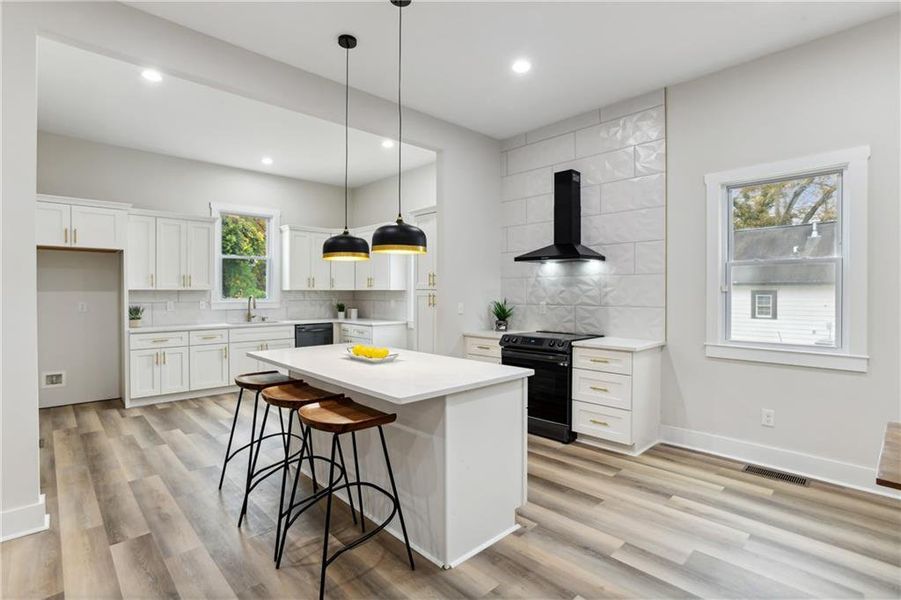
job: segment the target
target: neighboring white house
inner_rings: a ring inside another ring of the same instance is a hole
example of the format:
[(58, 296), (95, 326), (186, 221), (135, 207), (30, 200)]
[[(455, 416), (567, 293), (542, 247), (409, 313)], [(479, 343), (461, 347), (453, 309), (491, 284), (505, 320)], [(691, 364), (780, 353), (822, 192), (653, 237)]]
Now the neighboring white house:
[[(730, 339), (742, 341), (808, 345), (835, 346), (836, 314), (836, 272), (833, 264), (793, 264), (788, 261), (780, 264), (747, 265), (734, 269), (732, 282)], [(831, 256), (835, 248), (835, 222), (827, 222), (751, 229), (735, 230), (733, 240), (735, 261), (768, 260), (785, 257), (797, 259)]]

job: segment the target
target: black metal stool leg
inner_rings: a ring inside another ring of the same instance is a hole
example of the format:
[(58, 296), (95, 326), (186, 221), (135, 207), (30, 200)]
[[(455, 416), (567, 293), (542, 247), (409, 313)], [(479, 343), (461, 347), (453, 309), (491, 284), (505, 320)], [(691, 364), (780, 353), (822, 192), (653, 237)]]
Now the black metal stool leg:
[[(340, 458), (345, 483), (349, 484), (350, 483), (344, 458), (342, 447), (339, 438), (337, 442), (339, 460)], [(353, 524), (357, 524), (357, 520), (356, 513), (352, 496), (352, 491), (349, 485), (346, 489), (349, 504), (352, 515)]]
[(362, 488), (360, 485), (360, 473), (355, 432), (351, 432), (352, 444), (356, 479), (360, 517), (361, 532), (365, 533), (366, 528), (365, 521), (365, 516), (363, 511)]
[[(291, 512), (293, 508), (300, 479), (302, 475), (300, 466), (302, 465), (303, 454), (301, 454), (297, 469), (295, 475), (291, 496), (288, 506), (288, 513), (285, 518), (285, 525), (281, 531), (281, 539), (278, 545), (278, 551), (276, 562), (276, 569), (280, 568), (280, 566), (286, 543), (286, 538), (290, 522)], [(307, 447), (308, 438), (311, 434), (309, 426), (305, 426), (301, 425), (302, 429), (302, 448)]]
[[(250, 490), (250, 485), (253, 481), (253, 477), (256, 473), (256, 467), (265, 436), (266, 426), (271, 405), (267, 402), (265, 408), (261, 426), (259, 431), (259, 435), (256, 439), (256, 448), (251, 447), (250, 451), (253, 457), (250, 475), (245, 493), (242, 509), (241, 519), (246, 515)], [(239, 527), (241, 522), (239, 518)]]
[(328, 543), (330, 531), (330, 522), (332, 502), (333, 488), (336, 482), (334, 480), (335, 460), (336, 448), (338, 448), (338, 434), (333, 434), (330, 463), (329, 485), (327, 489), (327, 500), (323, 546), (322, 561), (319, 596), (320, 600), (324, 599), (326, 569), (328, 565)]
[(224, 477), (230, 453), (237, 422), (240, 410), (244, 389), (243, 387), (240, 389), (234, 414), (230, 435), (225, 454), (218, 487), (220, 491), (224, 481)]
[[(285, 428), (282, 407), (278, 407), (278, 409), (281, 432), (283, 439), (286, 455), (287, 455), (289, 448), (290, 441), (290, 437), (285, 437)], [(289, 413), (290, 416), (290, 410)]]
[(383, 450), (387, 469), (396, 506), (401, 525), (411, 570), (415, 570), (412, 552), (410, 545), (400, 502), (391, 466), (386, 442), (382, 427), (378, 425), (378, 429)]
[(252, 423), (250, 434), (250, 444), (248, 448), (248, 468), (246, 476), (245, 491), (243, 502), (239, 517), (238, 527), (240, 527), (246, 512), (248, 491), (250, 488), (253, 472), (253, 448), (256, 432), (256, 423), (260, 391), (257, 391), (255, 395)]
[(318, 492), (319, 489), (316, 472), (313, 456), (314, 456), (312, 442), (313, 435), (308, 425), (305, 430), (309, 433), (306, 440), (311, 476), (314, 492)]
[[(279, 508), (276, 533), (275, 538), (273, 561), (278, 558), (284, 507), (285, 490), (289, 468), (289, 449), (288, 442), (286, 440), (285, 449), (285, 462), (283, 468), (281, 487), (279, 499)], [(293, 427), (293, 420), (289, 410), (289, 416), (287, 434), (287, 440), (290, 440)], [(281, 409), (279, 409), (280, 419), (281, 421)], [(301, 457), (304, 448), (301, 449)]]

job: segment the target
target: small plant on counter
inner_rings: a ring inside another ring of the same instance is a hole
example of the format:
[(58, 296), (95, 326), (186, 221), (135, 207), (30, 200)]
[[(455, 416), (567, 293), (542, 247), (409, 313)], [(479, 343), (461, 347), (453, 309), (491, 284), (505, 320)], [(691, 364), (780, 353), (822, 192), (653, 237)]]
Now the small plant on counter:
[(506, 297), (501, 301), (494, 301), (491, 305), (491, 310), (496, 320), (495, 323), (495, 331), (507, 331), (508, 321), (513, 315), (514, 311), (514, 307), (507, 304)]
[(344, 303), (340, 302), (339, 301), (336, 305), (338, 319), (344, 319), (345, 317), (345, 312), (346, 308)]
[(128, 310), (129, 320), (129, 324), (133, 327), (137, 327), (140, 325), (143, 315), (144, 311), (144, 307), (137, 305), (131, 305)]

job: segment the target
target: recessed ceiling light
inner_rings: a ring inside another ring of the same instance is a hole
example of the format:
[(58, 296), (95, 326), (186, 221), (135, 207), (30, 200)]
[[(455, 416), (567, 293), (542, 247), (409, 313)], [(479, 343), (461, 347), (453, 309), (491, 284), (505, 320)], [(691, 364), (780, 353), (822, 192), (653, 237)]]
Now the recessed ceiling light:
[(513, 63), (511, 68), (515, 73), (520, 74), (524, 74), (528, 72), (532, 68), (531, 62), (526, 59), (518, 59)]
[(386, 149), (389, 149), (394, 147), (394, 141), (390, 139), (386, 139), (381, 142), (381, 146)]
[(273, 160), (272, 158), (268, 156), (264, 156), (261, 160), (262, 164), (267, 165), (271, 165), (273, 164)]
[(156, 70), (152, 69), (146, 69), (142, 71), (142, 77), (146, 80), (156, 83), (162, 81), (162, 76), (160, 72)]

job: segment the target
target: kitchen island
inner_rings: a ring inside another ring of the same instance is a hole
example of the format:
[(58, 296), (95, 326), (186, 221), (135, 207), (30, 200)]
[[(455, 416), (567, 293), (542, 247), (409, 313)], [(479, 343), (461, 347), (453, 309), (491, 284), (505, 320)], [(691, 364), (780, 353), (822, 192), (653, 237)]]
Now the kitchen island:
[[(334, 392), (341, 392), (358, 402), (399, 416), (385, 431), (410, 540), (415, 550), (441, 567), (454, 567), (516, 529), (515, 510), (526, 502), (526, 432), (527, 382), (532, 370), (404, 350), (394, 362), (373, 365), (350, 359), (345, 344), (322, 346), (251, 352), (248, 356), (287, 371), (313, 385)], [(361, 478), (388, 487), (387, 474), (377, 434), (370, 430), (357, 433)], [(378, 494), (364, 495), (365, 513), (377, 523), (386, 517), (391, 506)], [(327, 455), (328, 440), (314, 431), (315, 453)], [(400, 534), (396, 520), (386, 529), (398, 538)], [(316, 467), (320, 481), (328, 479), (325, 467)]]

